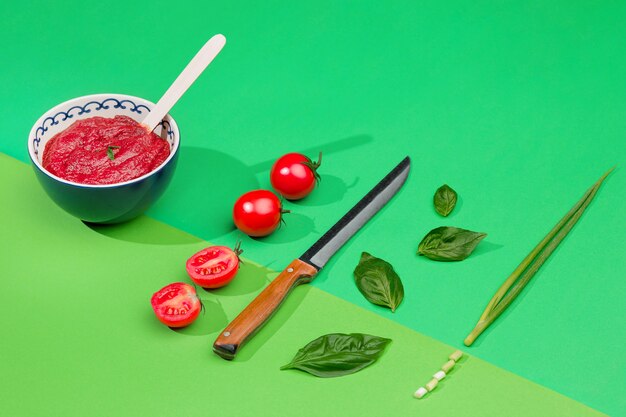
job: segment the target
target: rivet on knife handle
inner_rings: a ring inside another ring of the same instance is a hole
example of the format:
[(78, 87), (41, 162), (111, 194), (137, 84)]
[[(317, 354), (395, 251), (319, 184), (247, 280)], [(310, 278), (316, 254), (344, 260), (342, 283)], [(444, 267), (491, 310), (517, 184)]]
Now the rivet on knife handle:
[(250, 336), (254, 334), (271, 316), (280, 305), (291, 289), (300, 284), (309, 282), (319, 272), (316, 268), (296, 258), (292, 262), (225, 328), (215, 341), (213, 345), (214, 352), (226, 360), (233, 360), (238, 350)]

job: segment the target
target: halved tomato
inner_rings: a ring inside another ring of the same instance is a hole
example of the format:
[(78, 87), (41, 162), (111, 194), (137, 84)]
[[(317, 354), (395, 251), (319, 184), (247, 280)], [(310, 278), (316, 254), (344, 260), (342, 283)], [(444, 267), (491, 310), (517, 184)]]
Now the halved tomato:
[(192, 323), (198, 316), (201, 309), (201, 303), (197, 295), (194, 287), (186, 283), (178, 282), (167, 285), (152, 295), (151, 304), (158, 319), (164, 324), (170, 327), (184, 327)]
[(198, 252), (188, 259), (186, 263), (186, 270), (193, 282), (205, 288), (218, 288), (226, 285), (234, 278), (239, 268), (240, 261), (238, 256), (243, 252), (240, 248), (239, 242), (234, 250), (224, 246), (212, 246), (204, 249)]

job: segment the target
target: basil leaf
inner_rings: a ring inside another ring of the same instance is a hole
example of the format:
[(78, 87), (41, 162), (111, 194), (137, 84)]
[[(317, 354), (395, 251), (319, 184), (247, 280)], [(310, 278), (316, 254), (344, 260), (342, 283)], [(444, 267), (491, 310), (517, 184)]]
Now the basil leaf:
[(384, 306), (389, 308), (394, 312), (398, 305), (402, 302), (404, 294), (403, 284), (391, 264), (381, 259), (374, 257), (367, 252), (363, 252), (360, 261), (354, 271), (355, 282), (359, 290), (367, 300), (374, 304)]
[(391, 339), (360, 333), (345, 334), (339, 333), (333, 333), (319, 337), (300, 349), (290, 363), (281, 367), (280, 370), (291, 369), (298, 369), (319, 377), (337, 377), (355, 373), (375, 362), (382, 353)]
[(121, 147), (117, 146), (108, 146), (107, 149), (107, 155), (110, 160), (114, 160), (115, 157), (113, 151), (114, 149), (118, 149)]
[(468, 257), (473, 251), (483, 238), (487, 236), (485, 233), (480, 233), (453, 227), (440, 227), (430, 231), (422, 240), (419, 244), (418, 249), (418, 254), (423, 255), (433, 260), (440, 261), (460, 261)]
[(435, 210), (441, 215), (445, 217), (449, 215), (453, 210), (456, 204), (457, 200), (457, 193), (450, 187), (446, 183), (444, 185), (438, 188), (435, 193), (433, 199)]

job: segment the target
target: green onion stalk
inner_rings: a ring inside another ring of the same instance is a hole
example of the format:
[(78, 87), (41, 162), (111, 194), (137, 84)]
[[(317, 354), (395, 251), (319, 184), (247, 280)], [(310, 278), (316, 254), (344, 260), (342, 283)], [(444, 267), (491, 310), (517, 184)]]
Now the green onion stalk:
[(583, 196), (555, 226), (525, 258), (501, 286), (490, 301), (474, 328), (464, 341), (465, 346), (471, 346), (476, 339), (503, 313), (521, 292), (538, 270), (563, 240), (579, 219), (594, 197), (605, 179), (615, 168), (610, 168), (593, 186), (587, 190)]

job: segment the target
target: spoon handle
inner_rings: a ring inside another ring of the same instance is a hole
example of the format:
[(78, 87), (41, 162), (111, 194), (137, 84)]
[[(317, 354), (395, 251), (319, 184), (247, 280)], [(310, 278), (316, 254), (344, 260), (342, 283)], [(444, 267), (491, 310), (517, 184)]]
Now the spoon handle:
[(169, 111), (189, 87), (212, 61), (218, 54), (226, 43), (225, 36), (218, 34), (212, 37), (199, 51), (175, 80), (148, 115), (142, 122), (148, 131), (152, 131), (161, 121)]

